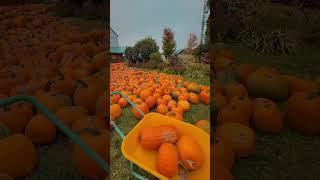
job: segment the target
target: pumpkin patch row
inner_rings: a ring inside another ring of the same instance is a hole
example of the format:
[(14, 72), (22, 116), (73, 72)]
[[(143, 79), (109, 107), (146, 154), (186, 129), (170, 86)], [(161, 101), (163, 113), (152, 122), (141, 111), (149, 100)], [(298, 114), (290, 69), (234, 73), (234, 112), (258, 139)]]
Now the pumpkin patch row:
[[(193, 82), (185, 81), (180, 77), (175, 76), (162, 73), (141, 71), (128, 68), (126, 64), (122, 63), (111, 63), (111, 83), (110, 87), (111, 91), (119, 91), (123, 94), (139, 108), (145, 114), (149, 112), (154, 108), (156, 112), (179, 120), (183, 120), (183, 113), (190, 111), (191, 105), (189, 104), (195, 104), (202, 103), (208, 105), (210, 104), (210, 88), (207, 86), (199, 85)], [(119, 94), (115, 94), (110, 97), (110, 114), (114, 121), (121, 116), (122, 108), (126, 107), (129, 103)], [(142, 116), (136, 108), (131, 107), (133, 115), (138, 119), (142, 119)]]
[[(235, 64), (234, 54), (231, 48), (223, 43), (219, 43), (213, 48), (214, 80), (213, 78), (215, 119), (215, 138), (211, 148), (213, 159), (213, 171), (214, 179), (223, 179), (230, 180), (234, 178), (230, 172), (234, 164), (235, 157), (248, 158), (255, 152), (255, 145), (256, 141), (255, 130), (267, 133), (280, 133), (286, 121), (292, 130), (309, 135), (320, 134), (320, 125), (319, 121), (320, 117), (320, 85), (318, 81), (314, 80), (305, 80), (292, 75), (283, 75), (276, 68), (262, 67), (257, 67), (251, 64)], [(280, 109), (278, 105), (279, 102), (286, 104), (284, 110)]]
[[(52, 6), (48, 5), (32, 4), (33, 5), (5, 6), (0, 7), (0, 30), (1, 34), (0, 43), (0, 100), (10, 96), (21, 95), (33, 96), (51, 112), (55, 114), (68, 128), (79, 135), (83, 141), (99, 154), (104, 161), (109, 162), (109, 123), (105, 123), (104, 119), (106, 115), (107, 105), (107, 73), (105, 69), (109, 39), (107, 30), (97, 30), (89, 32), (82, 32), (81, 29), (52, 15)], [(32, 104), (25, 102), (19, 102), (0, 109), (0, 174), (6, 174), (14, 178), (23, 178), (33, 173), (36, 169), (40, 158), (35, 147), (42, 145), (54, 144), (60, 132), (50, 120), (40, 111), (35, 109)], [(91, 178), (104, 177), (108, 175), (77, 145), (73, 143), (73, 161), (81, 175)]]
[(139, 143), (144, 149), (149, 150), (157, 150), (158, 152), (156, 159), (156, 168), (159, 173), (166, 177), (171, 178), (179, 173), (179, 160), (187, 171), (194, 171), (198, 169), (202, 166), (204, 160), (201, 148), (197, 141), (190, 136), (179, 134), (175, 126), (171, 125), (161, 125), (159, 126), (154, 126), (146, 127), (142, 128), (139, 134)]

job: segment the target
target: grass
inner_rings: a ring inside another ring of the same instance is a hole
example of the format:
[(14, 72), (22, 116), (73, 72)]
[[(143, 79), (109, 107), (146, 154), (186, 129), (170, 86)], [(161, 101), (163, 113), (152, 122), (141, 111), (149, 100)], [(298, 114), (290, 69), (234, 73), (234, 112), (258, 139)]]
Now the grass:
[[(118, 134), (114, 131), (112, 131), (111, 134), (110, 152), (110, 156), (112, 164), (111, 165), (111, 174), (110, 179), (117, 179), (130, 180), (136, 179), (132, 176), (131, 176), (129, 171), (130, 165), (129, 161), (124, 158), (122, 154), (120, 149), (122, 141)], [(183, 114), (184, 120), (186, 122), (193, 124), (201, 119), (210, 119), (210, 107), (202, 104), (196, 105), (191, 105), (190, 111)], [(122, 130), (125, 135), (129, 133), (135, 126), (140, 121), (134, 117), (131, 110), (131, 106), (124, 108), (122, 114), (116, 122), (117, 126)], [(145, 177), (149, 179), (158, 179), (141, 169), (137, 167), (136, 172)], [(198, 81), (196, 80), (190, 80), (193, 81)], [(134, 68), (137, 69), (139, 68)]]
[[(320, 156), (319, 152), (320, 148), (320, 136), (305, 136), (297, 133), (290, 129), (286, 124), (284, 128), (280, 133), (274, 135), (260, 132), (256, 130), (256, 151), (254, 155), (248, 158), (237, 159), (234, 167), (232, 171), (233, 176), (238, 180), (271, 180), (269, 179), (285, 180), (289, 179), (294, 180), (300, 180), (304, 179), (313, 180), (318, 180), (320, 176)], [(297, 56), (253, 56), (254, 52), (239, 45), (235, 48), (236, 56), (236, 63), (250, 63), (259, 66), (264, 66), (277, 68), (282, 74), (290, 74), (309, 79), (313, 79), (320, 76), (320, 55), (319, 46), (305, 46), (299, 49)], [(283, 113), (285, 103), (279, 103), (279, 106)]]

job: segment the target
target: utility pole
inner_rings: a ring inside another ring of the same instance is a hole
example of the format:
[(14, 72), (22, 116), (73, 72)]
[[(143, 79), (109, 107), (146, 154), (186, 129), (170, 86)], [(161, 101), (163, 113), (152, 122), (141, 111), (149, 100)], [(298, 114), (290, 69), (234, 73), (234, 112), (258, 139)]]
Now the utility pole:
[(201, 28), (200, 46), (199, 44), (199, 46), (200, 56), (202, 52), (202, 47), (204, 42), (205, 34), (205, 27), (206, 25), (207, 15), (209, 12), (209, 7), (207, 5), (207, 0), (204, 0), (203, 13)]

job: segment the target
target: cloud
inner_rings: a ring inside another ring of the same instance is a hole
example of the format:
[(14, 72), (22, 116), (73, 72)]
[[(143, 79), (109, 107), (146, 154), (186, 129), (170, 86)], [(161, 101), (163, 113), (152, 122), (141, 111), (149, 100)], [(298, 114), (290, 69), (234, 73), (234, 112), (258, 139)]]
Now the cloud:
[(119, 42), (120, 46), (132, 45), (137, 41), (149, 35), (155, 39), (161, 48), (162, 34), (163, 28), (167, 26), (171, 27), (174, 30), (178, 48), (184, 48), (190, 32), (195, 32), (199, 37), (201, 30), (202, 13), (203, 5), (203, 0), (111, 0), (111, 14), (110, 18), (111, 25), (119, 36)]

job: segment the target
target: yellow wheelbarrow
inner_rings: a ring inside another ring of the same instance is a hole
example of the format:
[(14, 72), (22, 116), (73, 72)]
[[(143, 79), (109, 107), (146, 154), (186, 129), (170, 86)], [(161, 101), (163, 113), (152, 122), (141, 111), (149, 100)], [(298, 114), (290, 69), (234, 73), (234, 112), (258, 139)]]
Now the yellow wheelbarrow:
[[(131, 170), (131, 174), (135, 177), (139, 179), (148, 179), (133, 171), (133, 163), (156, 177), (163, 180), (169, 180), (165, 177), (156, 171), (156, 159), (157, 151), (152, 151), (145, 150), (139, 145), (138, 138), (139, 132), (141, 128), (148, 126), (154, 126), (168, 124), (174, 125), (182, 135), (190, 135), (195, 138), (201, 147), (203, 151), (204, 155), (204, 164), (199, 170), (187, 173), (187, 180), (210, 180), (210, 135), (196, 126), (156, 113), (151, 113), (145, 114), (138, 109), (126, 96), (119, 92), (114, 92), (110, 95), (116, 94), (120, 94), (124, 98), (135, 108), (144, 116), (137, 125), (125, 136), (121, 130), (117, 126), (112, 120), (111, 124), (113, 127), (123, 140), (121, 147), (121, 150), (124, 157), (130, 161)], [(177, 180), (182, 178), (178, 174), (171, 179)]]

